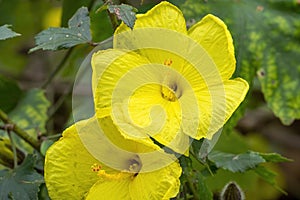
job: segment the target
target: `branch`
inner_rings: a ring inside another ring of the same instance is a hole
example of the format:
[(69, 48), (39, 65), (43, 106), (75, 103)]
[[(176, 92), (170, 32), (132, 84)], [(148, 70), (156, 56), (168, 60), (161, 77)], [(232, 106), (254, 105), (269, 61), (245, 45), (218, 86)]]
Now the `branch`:
[(17, 134), (17, 135), (23, 139), (28, 143), (34, 148), (38, 151), (40, 151), (40, 145), (39, 141), (31, 136), (25, 131), (18, 127), (15, 123), (10, 120), (5, 112), (4, 113), (2, 109), (0, 109), (0, 118), (5, 124), (9, 124), (11, 125), (11, 129), (10, 130)]

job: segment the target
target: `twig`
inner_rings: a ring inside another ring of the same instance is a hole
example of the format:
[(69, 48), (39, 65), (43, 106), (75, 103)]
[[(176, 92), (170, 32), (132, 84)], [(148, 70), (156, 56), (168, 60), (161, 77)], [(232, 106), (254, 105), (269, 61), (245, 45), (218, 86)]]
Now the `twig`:
[(40, 151), (40, 145), (39, 141), (31, 136), (25, 131), (20, 128), (8, 118), (7, 114), (1, 109), (0, 110), (0, 119), (6, 124), (10, 124), (11, 126), (11, 131), (12, 131), (17, 134), (17, 135), (23, 139), (28, 143), (34, 148), (38, 151)]
[(61, 61), (50, 75), (46, 81), (45, 81), (41, 87), (43, 89), (45, 89), (53, 79), (63, 67), (70, 56), (74, 48), (75, 47), (73, 47), (69, 49), (62, 60)]
[(67, 98), (70, 93), (71, 95), (71, 93), (73, 90), (74, 83), (70, 84), (66, 90), (66, 92), (64, 92), (56, 102), (51, 108), (49, 111), (48, 116), (48, 120), (50, 120), (62, 105)]

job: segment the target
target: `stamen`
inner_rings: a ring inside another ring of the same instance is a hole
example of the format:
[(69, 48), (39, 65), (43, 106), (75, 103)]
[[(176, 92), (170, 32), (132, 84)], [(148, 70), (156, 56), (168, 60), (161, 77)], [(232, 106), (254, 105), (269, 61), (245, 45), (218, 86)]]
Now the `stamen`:
[(126, 172), (124, 171), (117, 173), (113, 174), (109, 174), (104, 171), (106, 170), (100, 170), (97, 175), (100, 177), (110, 180), (120, 180), (128, 178), (131, 176), (131, 173)]
[[(173, 81), (174, 77), (172, 78), (169, 70), (167, 70), (167, 72), (165, 75), (162, 86), (161, 87), (161, 93), (162, 97), (168, 101), (175, 102), (181, 95), (181, 93), (180, 88), (178, 91), (178, 86), (176, 82)], [(173, 62), (172, 59), (169, 58), (164, 61), (164, 65), (169, 66), (171, 66)]]
[(97, 172), (101, 170), (101, 165), (100, 165), (96, 163), (92, 165), (91, 168), (93, 172)]
[(134, 158), (126, 160), (128, 161), (128, 164), (126, 168), (126, 169), (123, 170), (115, 173), (108, 173), (104, 170), (102, 170), (100, 165), (96, 163), (91, 166), (91, 168), (93, 172), (97, 172), (97, 175), (102, 178), (109, 180), (120, 180), (128, 178), (130, 178), (133, 180), (138, 174), (141, 169), (142, 166), (141, 161), (138, 155), (137, 154)]
[(168, 87), (164, 86), (162, 86), (161, 90), (161, 94), (163, 98), (169, 101), (175, 102), (177, 98), (173, 90)]
[(164, 65), (169, 66), (171, 66), (173, 62), (171, 59), (167, 59), (164, 61)]

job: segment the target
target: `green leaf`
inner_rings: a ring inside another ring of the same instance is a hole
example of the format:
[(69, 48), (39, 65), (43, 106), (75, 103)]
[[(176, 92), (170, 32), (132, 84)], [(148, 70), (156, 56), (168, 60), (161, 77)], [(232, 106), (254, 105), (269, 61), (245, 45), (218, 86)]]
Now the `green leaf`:
[(71, 0), (64, 0), (62, 3), (62, 13), (61, 22), (63, 27), (66, 27), (68, 24), (69, 19), (71, 18), (78, 9), (84, 6), (85, 7), (89, 7), (90, 3), (94, 0), (75, 0), (77, 1)]
[(268, 169), (263, 166), (259, 166), (254, 169), (254, 170), (258, 176), (267, 182), (275, 188), (284, 194), (288, 195), (287, 194), (287, 193), (278, 186), (275, 179), (277, 175), (277, 174), (272, 171)]
[(39, 89), (32, 89), (27, 92), (22, 99), (21, 99), (16, 107), (9, 115), (11, 117), (12, 121), (16, 122), (19, 127), (30, 133), (33, 132), (36, 134), (38, 132), (45, 132), (45, 126), (47, 118), (47, 111), (50, 104), (48, 100), (46, 98), (44, 94), (44, 91)]
[[(16, 122), (19, 127), (24, 130), (32, 136), (36, 138), (38, 134), (42, 133), (46, 131), (45, 127), (47, 119), (47, 111), (50, 104), (46, 98), (43, 91), (38, 89), (32, 89), (25, 94), (23, 98), (19, 101), (17, 106), (15, 108), (9, 115), (12, 121)], [(28, 150), (31, 149), (23, 140), (16, 138), (15, 140), (20, 148), (24, 148)]]
[(237, 65), (235, 76), (240, 76), (246, 79), (249, 83), (253, 83), (253, 78), (256, 72), (262, 88), (262, 91), (269, 107), (271, 108), (275, 115), (279, 117), (284, 124), (289, 125), (296, 119), (300, 119), (300, 93), (297, 91), (300, 86), (300, 25), (299, 21), (300, 13), (299, 5), (293, 0), (282, 1), (266, 0), (267, 1), (254, 0), (250, 1), (246, 0), (235, 1), (229, 0), (220, 1), (216, 0), (212, 0), (205, 2), (194, 0), (188, 0), (181, 7), (187, 19), (194, 19), (198, 20), (206, 14), (211, 13), (219, 17), (225, 21), (233, 35), (236, 53)]
[(90, 19), (88, 9), (85, 7), (78, 9), (77, 11), (69, 21), (68, 24), (69, 28), (50, 28), (39, 33), (35, 38), (37, 47), (30, 49), (29, 53), (40, 49), (47, 50), (56, 50), (70, 48), (76, 45), (91, 42), (92, 36), (91, 38), (90, 25)]
[(129, 5), (125, 4), (120, 4), (122, 5), (108, 5), (108, 9), (110, 13), (114, 13), (117, 17), (119, 19), (123, 21), (126, 25), (132, 29), (134, 25), (136, 20), (136, 16), (135, 16), (137, 11), (136, 8), (133, 7)]
[(13, 31), (9, 28), (11, 26), (9, 25), (3, 25), (1, 26), (0, 27), (0, 40), (4, 40), (10, 38), (17, 37), (15, 36), (19, 36), (22, 35)]
[(18, 85), (15, 81), (8, 79), (5, 77), (1, 75), (0, 76), (0, 91), (1, 95), (0, 102), (0, 108), (6, 113), (12, 110), (16, 105), (22, 94), (22, 92)]
[(34, 169), (34, 164), (36, 160), (36, 157), (32, 155), (28, 155), (20, 166), (13, 170), (4, 170), (0, 171), (0, 199), (17, 199), (28, 200), (37, 199), (40, 184), (44, 182), (43, 176), (37, 173)]
[(259, 153), (260, 156), (265, 160), (267, 161), (265, 162), (270, 162), (274, 163), (281, 162), (291, 162), (292, 160), (282, 156), (282, 155), (275, 153)]
[(260, 153), (253, 152), (249, 152), (241, 154), (236, 154), (226, 153), (217, 151), (213, 151), (208, 155), (208, 159), (215, 163), (217, 167), (225, 169), (234, 172), (244, 172), (249, 169), (254, 168), (255, 168), (258, 164), (266, 162), (265, 161), (259, 154)]
[(44, 140), (41, 145), (40, 150), (41, 154), (44, 156), (46, 155), (46, 152), (50, 146), (55, 142), (51, 140)]

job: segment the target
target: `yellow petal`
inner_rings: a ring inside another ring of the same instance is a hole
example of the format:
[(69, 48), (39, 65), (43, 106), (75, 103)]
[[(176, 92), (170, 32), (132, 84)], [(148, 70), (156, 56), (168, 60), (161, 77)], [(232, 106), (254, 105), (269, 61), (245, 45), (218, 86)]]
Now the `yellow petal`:
[(112, 95), (115, 89), (117, 88), (118, 82), (124, 75), (134, 68), (147, 64), (150, 61), (133, 52), (123, 51), (124, 50), (109, 49), (111, 50), (100, 51), (94, 54), (91, 61), (93, 70), (92, 84), (93, 90), (96, 114), (105, 116), (107, 112), (107, 108), (110, 108), (112, 103)]
[(68, 199), (73, 200), (78, 199), (82, 199), (89, 190), (92, 185), (98, 180), (96, 173), (91, 170), (91, 165), (99, 162), (86, 150), (77, 134), (76, 126), (74, 125), (64, 131), (62, 138), (50, 147), (46, 154), (45, 167), (45, 180), (48, 190), (51, 199)]
[[(165, 1), (163, 1), (155, 6), (146, 13), (144, 14), (137, 14), (136, 16), (137, 18), (135, 22), (134, 29), (141, 28), (163, 28), (172, 30), (183, 33), (186, 33), (186, 25), (185, 20), (181, 11), (175, 6)], [(121, 32), (130, 30), (130, 28), (122, 22), (122, 24), (116, 29), (115, 34), (121, 33)], [(115, 44), (118, 41), (114, 41)]]
[[(161, 97), (161, 85), (167, 73), (173, 73), (170, 67), (163, 65), (151, 64), (148, 60), (133, 52), (129, 52), (118, 50), (109, 50), (95, 53), (92, 59), (92, 64), (94, 73), (93, 82), (96, 87), (96, 92), (94, 92), (94, 97), (97, 117), (102, 118), (111, 113), (114, 122), (124, 137), (144, 143), (146, 145), (150, 143), (149, 136), (157, 135), (158, 141), (177, 150), (181, 148), (180, 153), (186, 152), (189, 140), (187, 136), (181, 138), (182, 132), (179, 132), (180, 126), (178, 119), (180, 116), (180, 111), (178, 111), (178, 105), (170, 106), (166, 107), (170, 117), (166, 127), (158, 134), (148, 130), (144, 130), (137, 126), (143, 126), (145, 123), (149, 123), (149, 117), (148, 112), (154, 105), (162, 103), (167, 105), (170, 103)], [(156, 86), (149, 91), (147, 90), (141, 93), (137, 91), (144, 91), (140, 87), (152, 86)], [(154, 118), (159, 123), (152, 123), (157, 126), (161, 124), (159, 119), (156, 115)], [(132, 126), (131, 121), (131, 116), (136, 126)], [(132, 111), (128, 110), (131, 105)], [(130, 111), (130, 116), (127, 115), (128, 111)], [(168, 143), (174, 140), (173, 144)], [(144, 101), (146, 97), (149, 101)], [(103, 68), (102, 72), (98, 69)], [(108, 59), (111, 63), (107, 63)], [(159, 100), (156, 103), (155, 99)], [(127, 104), (130, 100), (130, 105)]]
[(98, 80), (102, 75), (102, 74), (107, 67), (108, 66), (117, 58), (122, 55), (127, 53), (121, 50), (109, 49), (107, 50), (103, 50), (93, 54), (91, 62), (93, 72), (92, 73), (92, 89), (93, 93), (95, 92), (98, 85)]
[[(205, 110), (206, 108), (206, 115), (200, 119), (200, 126), (198, 134), (199, 137), (204, 137), (210, 139), (212, 138), (213, 134), (217, 132), (227, 121), (238, 107), (245, 97), (247, 93), (249, 88), (248, 83), (244, 80), (240, 78), (236, 78), (236, 79), (224, 81), (224, 85), (218, 85), (211, 87), (206, 91), (202, 91), (203, 97), (207, 101), (202, 101), (200, 109)], [(209, 93), (211, 98), (207, 98)]]
[(109, 180), (111, 181), (105, 180), (100, 180), (96, 183), (93, 186), (90, 190), (88, 194), (86, 199), (89, 200), (131, 200), (130, 194), (129, 193), (129, 189), (130, 179), (125, 179), (121, 180)]
[(174, 162), (166, 167), (156, 171), (144, 173), (140, 173), (133, 177), (129, 177), (117, 180), (111, 179), (112, 180), (104, 179), (100, 179), (97, 183), (93, 185), (88, 194), (86, 199), (97, 200), (103, 200), (110, 199), (114, 200), (125, 199), (132, 200), (149, 199), (158, 200), (165, 199), (169, 199), (176, 196), (179, 192), (180, 182), (179, 178), (181, 174), (181, 168), (178, 162)]
[(141, 127), (140, 132), (144, 132), (146, 135), (150, 136), (160, 143), (166, 146), (179, 153), (184, 153), (188, 150), (189, 144), (189, 139), (187, 135), (184, 135), (181, 129), (182, 121), (181, 115), (182, 113), (180, 104), (178, 100), (174, 101), (170, 101), (163, 98), (161, 91), (163, 86), (156, 84), (150, 84), (140, 87), (130, 98), (128, 108), (130, 117), (132, 120), (135, 126)]
[(159, 170), (147, 173), (141, 173), (136, 176), (131, 183), (129, 187), (132, 200), (148, 199), (159, 200), (164, 200), (169, 199), (176, 196), (179, 191), (180, 183), (179, 178), (181, 174), (181, 168), (177, 161), (168, 166)]
[(94, 118), (90, 118), (88, 125), (80, 127), (77, 127), (80, 137), (83, 143), (90, 153), (96, 158), (104, 165), (112, 169), (120, 171), (131, 171), (133, 161), (141, 164), (142, 168), (138, 170), (140, 171), (147, 172), (159, 169), (175, 161), (177, 157), (164, 153), (160, 147), (153, 143), (153, 141), (148, 137), (140, 139), (135, 137), (135, 135), (130, 137), (129, 136), (125, 137), (127, 133), (126, 134), (119, 131), (119, 127), (116, 127), (110, 117), (105, 117), (100, 119)]
[(159, 150), (159, 147), (153, 143), (151, 139), (147, 137), (142, 139), (142, 141), (138, 142), (128, 139), (123, 135), (125, 134), (121, 134), (120, 131), (113, 122), (111, 118), (112, 117), (104, 117), (106, 118), (97, 119), (99, 120), (99, 124), (101, 124), (101, 127), (109, 140), (119, 148), (126, 151), (136, 153), (145, 153), (155, 151), (155, 150)]
[(113, 123), (110, 117), (106, 117), (99, 119), (93, 117), (88, 120), (86, 124), (79, 126), (78, 124), (76, 127), (78, 131), (80, 139), (84, 145), (91, 155), (99, 161), (104, 166), (118, 171), (129, 170), (130, 166), (130, 160), (140, 159), (138, 155), (142, 153), (155, 151), (159, 149), (149, 138), (143, 139), (142, 142), (136, 142), (129, 140), (124, 137)]
[(114, 48), (133, 50), (144, 56), (153, 63), (163, 64), (172, 60), (174, 64), (181, 67), (182, 63), (180, 58), (174, 54), (181, 55), (182, 51), (186, 51), (186, 47), (187, 33), (185, 20), (180, 10), (175, 6), (165, 1), (164, 1), (155, 6), (145, 14), (138, 14), (133, 30), (132, 30), (123, 23), (116, 29), (114, 36)]
[(226, 81), (225, 80), (224, 85), (226, 96), (226, 114), (225, 121), (226, 121), (230, 118), (233, 113), (244, 99), (249, 89), (249, 87), (248, 82), (241, 78), (234, 78), (236, 79)]
[(235, 63), (236, 63), (234, 55), (234, 48), (232, 39), (231, 35), (223, 21), (213, 15), (209, 14), (209, 15), (205, 16), (202, 20), (197, 23), (188, 30), (188, 35), (201, 45), (206, 50), (213, 60), (217, 66), (224, 81), (225, 80), (229, 79), (232, 75), (235, 69)]

